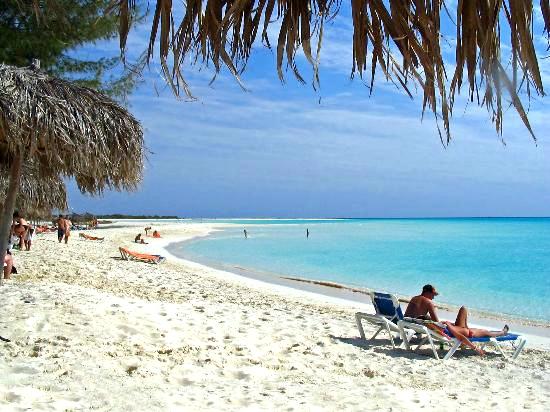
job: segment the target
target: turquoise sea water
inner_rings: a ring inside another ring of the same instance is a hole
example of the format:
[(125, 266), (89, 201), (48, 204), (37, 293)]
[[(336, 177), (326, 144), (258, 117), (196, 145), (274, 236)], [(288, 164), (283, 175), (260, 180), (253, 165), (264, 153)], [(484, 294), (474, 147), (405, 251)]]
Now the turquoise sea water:
[[(347, 285), (373, 288), (408, 295), (417, 294), (424, 283), (433, 283), (441, 293), (436, 299), (444, 303), (467, 306), (481, 310), (541, 320), (550, 321), (548, 302), (550, 295), (550, 218), (492, 218), (488, 219), (377, 219), (321, 220), (239, 220), (215, 221), (233, 223), (235, 227), (226, 229), (211, 236), (173, 246), (172, 253), (201, 262), (238, 266), (260, 271), (311, 279), (331, 281)], [(243, 229), (247, 230), (249, 238), (244, 238)], [(306, 227), (310, 232), (310, 237), (306, 239)]]

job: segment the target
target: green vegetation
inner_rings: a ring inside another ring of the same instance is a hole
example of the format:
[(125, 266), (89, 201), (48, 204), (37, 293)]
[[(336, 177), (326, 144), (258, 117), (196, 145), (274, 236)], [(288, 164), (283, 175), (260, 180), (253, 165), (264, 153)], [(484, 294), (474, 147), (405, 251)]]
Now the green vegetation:
[[(28, 66), (32, 59), (40, 59), (42, 69), (55, 76), (72, 80), (84, 85), (101, 91), (126, 103), (126, 97), (135, 87), (139, 79), (138, 72), (130, 67), (122, 68), (120, 56), (107, 57), (92, 53), (86, 59), (76, 58), (73, 53), (77, 48), (102, 40), (114, 38), (118, 35), (118, 16), (114, 13), (104, 14), (111, 0), (45, 0), (38, 2), (31, 0), (1, 0), (0, 5), (0, 62), (16, 66)], [(131, 18), (139, 20), (134, 12)]]
[(180, 219), (180, 217), (176, 216), (151, 215), (135, 215), (115, 214), (109, 214), (105, 215), (98, 215), (97, 218), (100, 219)]

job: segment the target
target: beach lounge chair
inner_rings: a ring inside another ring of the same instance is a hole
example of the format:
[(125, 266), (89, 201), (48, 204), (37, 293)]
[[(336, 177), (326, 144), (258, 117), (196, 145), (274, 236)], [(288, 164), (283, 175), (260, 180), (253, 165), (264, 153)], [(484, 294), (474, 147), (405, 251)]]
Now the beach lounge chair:
[(378, 292), (369, 292), (376, 314), (370, 314), (361, 312), (357, 312), (355, 315), (356, 322), (362, 339), (366, 339), (362, 323), (362, 319), (379, 327), (376, 333), (368, 340), (373, 340), (381, 331), (386, 330), (389, 336), (393, 347), (395, 348), (393, 333), (394, 333), (401, 337), (401, 332), (397, 324), (399, 320), (403, 319), (403, 316), (398, 299), (394, 295)]
[(123, 260), (137, 260), (146, 262), (151, 263), (159, 264), (163, 262), (166, 258), (159, 255), (154, 255), (135, 252), (123, 247), (119, 247), (119, 251)]
[[(451, 333), (445, 330), (445, 325), (440, 323), (418, 319), (406, 318), (398, 321), (398, 325), (406, 350), (416, 350), (424, 344), (429, 343), (435, 358), (440, 359), (435, 344), (438, 343), (450, 347), (443, 357), (443, 360), (450, 359), (462, 343), (459, 339), (455, 338)], [(479, 344), (482, 350), (487, 345), (492, 345), (504, 358), (508, 358), (500, 344), (504, 342), (511, 342), (516, 345), (511, 357), (512, 359), (516, 359), (526, 344), (526, 339), (520, 335), (509, 333), (507, 335), (496, 337), (478, 337), (468, 338), (473, 344)], [(415, 349), (411, 348), (409, 330), (415, 331), (417, 335), (422, 338)]]
[(86, 240), (90, 240), (103, 241), (104, 239), (104, 237), (98, 238), (100, 237), (91, 236), (84, 233), (79, 233), (79, 237), (80, 237)]

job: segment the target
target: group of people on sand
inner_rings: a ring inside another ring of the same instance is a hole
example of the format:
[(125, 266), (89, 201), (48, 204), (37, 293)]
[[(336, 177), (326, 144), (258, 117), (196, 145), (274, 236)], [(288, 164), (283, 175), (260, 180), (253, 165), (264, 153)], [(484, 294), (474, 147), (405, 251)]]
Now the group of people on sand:
[[(144, 244), (148, 244), (142, 237), (142, 236), (141, 232), (137, 234), (134, 240), (135, 243)], [(160, 232), (159, 232), (156, 230), (154, 230), (152, 234), (152, 237), (155, 238), (161, 238)], [(149, 236), (148, 232), (152, 229), (149, 225), (148, 227), (145, 227), (145, 236)]]
[(473, 328), (469, 327), (468, 322), (468, 310), (463, 305), (459, 310), (455, 322), (445, 321), (440, 320), (437, 314), (433, 299), (439, 294), (434, 286), (428, 284), (423, 286), (422, 293), (412, 298), (407, 307), (404, 316), (412, 318), (428, 320), (435, 322), (439, 322), (445, 325), (445, 329), (442, 332), (459, 339), (462, 343), (472, 348), (480, 355), (484, 355), (484, 352), (472, 343), (468, 338), (481, 337), (498, 337), (508, 334), (509, 328), (506, 324), (501, 331), (490, 331), (485, 329)]

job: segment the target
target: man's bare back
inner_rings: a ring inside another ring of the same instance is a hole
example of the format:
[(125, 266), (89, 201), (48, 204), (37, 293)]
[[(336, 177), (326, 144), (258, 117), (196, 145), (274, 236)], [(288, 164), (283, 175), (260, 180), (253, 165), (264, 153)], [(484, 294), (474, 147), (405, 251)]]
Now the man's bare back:
[(429, 317), (431, 320), (438, 321), (438, 318), (435, 312), (435, 307), (431, 300), (421, 294), (412, 298), (407, 307), (404, 316), (414, 318), (425, 318)]
[(423, 287), (421, 294), (412, 298), (407, 307), (405, 313), (404, 317), (419, 318), (428, 318), (434, 321), (439, 321), (435, 310), (435, 306), (432, 301), (438, 293), (432, 285), (428, 284)]

